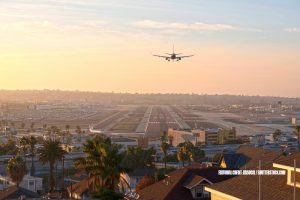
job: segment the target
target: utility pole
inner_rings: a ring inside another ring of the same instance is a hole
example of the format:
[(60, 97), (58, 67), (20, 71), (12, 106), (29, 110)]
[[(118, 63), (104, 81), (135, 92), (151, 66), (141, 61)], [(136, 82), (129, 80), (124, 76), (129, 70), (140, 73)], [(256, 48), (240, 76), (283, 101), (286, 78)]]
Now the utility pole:
[(296, 159), (294, 159), (294, 178), (293, 176), (294, 180), (294, 200), (296, 200)]
[[(261, 176), (259, 173), (258, 177), (259, 175), (259, 200), (261, 200)], [(261, 160), (259, 160), (259, 170), (261, 170)]]

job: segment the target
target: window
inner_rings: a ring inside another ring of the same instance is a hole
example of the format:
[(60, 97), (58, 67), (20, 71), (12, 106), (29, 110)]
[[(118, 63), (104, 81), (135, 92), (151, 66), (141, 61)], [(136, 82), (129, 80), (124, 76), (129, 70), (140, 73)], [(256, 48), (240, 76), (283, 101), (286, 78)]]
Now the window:
[(202, 198), (203, 196), (203, 187), (204, 186), (200, 185), (196, 187), (195, 188), (195, 197), (198, 198)]
[(31, 187), (34, 186), (34, 180), (30, 180), (29, 183), (30, 188)]

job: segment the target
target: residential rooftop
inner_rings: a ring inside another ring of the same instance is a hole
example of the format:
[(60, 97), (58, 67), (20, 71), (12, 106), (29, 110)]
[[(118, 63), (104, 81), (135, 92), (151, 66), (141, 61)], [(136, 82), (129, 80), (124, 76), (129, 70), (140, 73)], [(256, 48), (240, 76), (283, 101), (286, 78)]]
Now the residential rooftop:
[[(212, 193), (212, 200), (221, 198), (225, 200), (230, 199), (237, 199), (250, 200), (259, 198), (259, 175), (252, 175), (250, 176), (237, 176), (222, 182), (213, 185), (205, 186), (206, 190)], [(287, 175), (291, 172), (286, 171), (286, 175), (265, 175), (261, 176), (260, 186), (261, 190), (261, 199), (276, 200), (280, 200), (293, 199), (294, 193), (294, 188), (292, 184), (288, 184), (289, 180), (289, 176)], [(300, 170), (300, 164), (298, 161), (300, 161), (300, 151), (299, 151), (287, 156), (282, 156), (270, 162), (266, 160), (261, 160), (261, 169), (266, 170), (286, 170), (283, 168), (278, 168), (273, 164), (279, 163), (285, 166), (293, 166), (294, 159), (297, 159), (297, 171)], [(300, 197), (300, 189), (297, 185), (296, 190), (296, 198)], [(257, 160), (255, 164), (258, 165), (259, 160)]]

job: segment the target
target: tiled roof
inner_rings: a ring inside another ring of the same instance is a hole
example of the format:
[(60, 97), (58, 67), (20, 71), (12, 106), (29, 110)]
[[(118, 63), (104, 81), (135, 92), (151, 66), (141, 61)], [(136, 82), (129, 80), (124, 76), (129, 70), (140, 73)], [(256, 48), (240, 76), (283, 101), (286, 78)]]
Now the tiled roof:
[(264, 164), (271, 163), (271, 162), (277, 159), (281, 156), (281, 152), (272, 151), (263, 149), (264, 148), (258, 147), (244, 146), (242, 145), (237, 149), (236, 154), (240, 155), (244, 155), (243, 156), (238, 158), (239, 161), (237, 162), (235, 167), (232, 168), (249, 169), (254, 169), (258, 167), (258, 163), (260, 159)]
[(193, 174), (195, 175), (190, 176), (186, 182), (185, 180), (185, 184), (184, 182), (183, 186), (189, 189), (193, 188), (195, 186), (201, 182), (203, 181), (207, 181), (206, 180), (204, 177), (197, 175)]
[[(252, 176), (238, 176), (222, 182), (213, 185), (207, 186), (207, 187), (217, 191), (223, 193), (245, 200), (253, 200), (258, 199), (259, 189), (259, 177), (256, 175)], [(261, 199), (276, 200), (280, 200), (293, 199), (293, 193), (294, 187), (287, 185), (287, 175), (275, 175), (271, 176), (269, 175), (265, 175), (261, 177)], [(287, 164), (291, 162), (295, 158), (300, 159), (300, 151), (285, 157), (278, 158), (278, 160), (274, 161), (276, 163)], [(260, 169), (265, 169), (270, 170), (275, 169), (272, 164), (272, 162), (266, 161), (261, 161), (263, 167)], [(300, 197), (300, 188), (296, 188), (296, 197)]]
[(21, 196), (25, 196), (27, 198), (39, 198), (40, 196), (38, 194), (24, 188), (19, 187), (15, 186), (12, 186), (10, 187), (0, 191), (0, 200), (7, 199), (17, 199)]
[(140, 198), (138, 199), (145, 200), (171, 200), (187, 199), (185, 200), (193, 199), (189, 189), (185, 188), (186, 182), (193, 176), (197, 176), (205, 178), (210, 181), (214, 183), (222, 181), (231, 177), (227, 176), (218, 176), (218, 168), (206, 168), (203, 164), (195, 163), (190, 166), (185, 167), (174, 171), (168, 174), (169, 177), (166, 178), (139, 191)]
[(231, 153), (225, 153), (224, 155), (223, 153), (223, 158), (225, 163), (226, 163), (227, 168), (234, 169), (240, 168), (240, 167), (245, 165), (249, 159), (248, 157), (243, 154)]
[(282, 158), (282, 159), (274, 161), (274, 163), (285, 165), (292, 167), (294, 167), (294, 158), (296, 161), (296, 167), (299, 168), (300, 168), (300, 153), (292, 153), (292, 154)]

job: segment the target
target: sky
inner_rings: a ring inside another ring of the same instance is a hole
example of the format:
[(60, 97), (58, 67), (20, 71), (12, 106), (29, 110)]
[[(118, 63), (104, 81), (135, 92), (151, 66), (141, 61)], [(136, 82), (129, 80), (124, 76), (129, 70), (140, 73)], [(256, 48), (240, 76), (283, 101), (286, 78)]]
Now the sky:
[[(300, 97), (300, 0), (294, 0), (184, 0), (50, 0), (0, 0), (0, 89), (55, 89), (112, 92), (151, 93), (187, 93), (210, 94), (235, 94)], [(174, 43), (175, 52), (196, 55), (178, 62), (169, 62), (151, 55), (171, 52)]]

